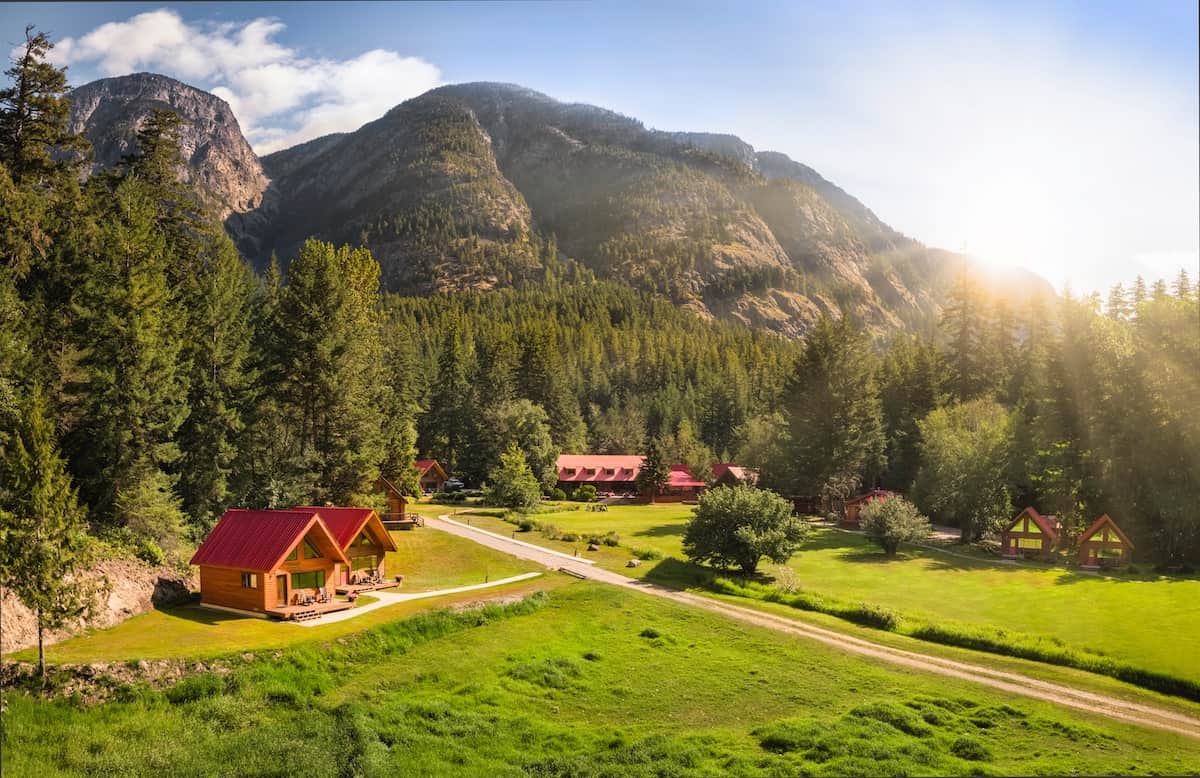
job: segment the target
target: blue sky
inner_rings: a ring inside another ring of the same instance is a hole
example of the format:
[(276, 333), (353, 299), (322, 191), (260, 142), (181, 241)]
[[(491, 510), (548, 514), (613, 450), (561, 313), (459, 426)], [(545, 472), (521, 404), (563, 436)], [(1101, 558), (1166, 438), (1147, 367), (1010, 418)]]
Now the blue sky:
[(623, 3), (619, 2), (367, 3), (3, 4), (0, 8), (0, 32), (6, 45), (20, 40), (24, 23), (34, 23), (64, 43), (57, 50), (74, 83), (136, 70), (164, 72), (227, 97), (255, 147), (264, 152), (328, 132), (351, 129), (433, 85), (475, 80), (510, 80), (563, 99), (594, 103), (639, 118), (652, 128), (733, 132), (759, 149), (778, 150), (811, 165), (855, 195), (896, 228), (933, 245), (968, 251), (993, 264), (1024, 266), (1078, 290), (1101, 288), (1140, 272), (1155, 277), (1200, 264), (1200, 114), (1195, 2), (1125, 2), (883, 3)]

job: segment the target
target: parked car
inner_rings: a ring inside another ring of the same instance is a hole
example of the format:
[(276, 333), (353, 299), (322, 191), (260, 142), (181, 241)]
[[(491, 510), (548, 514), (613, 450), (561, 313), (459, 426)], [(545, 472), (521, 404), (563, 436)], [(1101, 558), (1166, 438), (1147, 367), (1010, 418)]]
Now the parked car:
[(464, 488), (464, 484), (461, 480), (452, 478), (445, 481), (443, 488), (445, 492), (454, 492), (462, 490)]

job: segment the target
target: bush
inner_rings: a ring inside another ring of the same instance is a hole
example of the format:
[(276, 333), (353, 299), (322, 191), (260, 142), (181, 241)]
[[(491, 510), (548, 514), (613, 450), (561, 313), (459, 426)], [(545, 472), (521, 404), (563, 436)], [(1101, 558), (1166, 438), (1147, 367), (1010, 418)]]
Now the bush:
[(165, 552), (152, 539), (145, 539), (140, 543), (135, 555), (141, 560), (155, 566), (162, 565), (166, 557)]
[(579, 536), (575, 533), (571, 532), (567, 532), (559, 535), (558, 540), (566, 542), (575, 542), (579, 540)]
[(529, 465), (524, 454), (520, 448), (513, 444), (500, 456), (500, 464), (489, 473), (490, 486), (484, 491), (484, 502), (489, 505), (505, 507), (517, 510), (526, 510), (537, 505), (541, 498), (541, 486)]
[(663, 554), (659, 551), (655, 549), (635, 549), (631, 551), (635, 557), (644, 561), (662, 560)]
[(564, 490), (560, 488), (554, 488), (549, 492), (550, 499), (557, 501), (564, 501), (568, 498)]
[(894, 496), (882, 500), (872, 501), (862, 508), (859, 514), (860, 525), (866, 534), (883, 549), (887, 556), (894, 556), (901, 542), (920, 542), (928, 537), (930, 530), (929, 520), (919, 513), (918, 509), (912, 503), (900, 496)]
[(591, 484), (584, 484), (576, 489), (572, 497), (573, 500), (579, 502), (591, 502), (595, 500), (597, 492), (596, 487)]
[(792, 516), (792, 504), (772, 492), (744, 486), (719, 487), (702, 495), (685, 532), (682, 550), (692, 562), (711, 564), (721, 570), (737, 565), (745, 574), (753, 574), (762, 558), (766, 557), (777, 564), (783, 564), (795, 553), (807, 532), (807, 524)]
[(520, 519), (517, 523), (518, 529), (522, 532), (527, 532), (531, 531), (535, 528), (536, 524), (531, 518), (526, 517)]
[(604, 545), (610, 547), (618, 547), (620, 540), (618, 534), (610, 531), (600, 540)]

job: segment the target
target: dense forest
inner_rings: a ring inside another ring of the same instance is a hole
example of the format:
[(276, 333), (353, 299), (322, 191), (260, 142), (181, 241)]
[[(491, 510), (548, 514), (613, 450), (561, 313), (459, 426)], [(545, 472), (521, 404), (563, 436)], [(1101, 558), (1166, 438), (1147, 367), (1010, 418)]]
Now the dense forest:
[[(1130, 530), (1142, 556), (1162, 561), (1200, 560), (1200, 414), (1200, 303), (1188, 275), (1095, 296), (1016, 306), (961, 277), (937, 325), (920, 334), (873, 335), (848, 316), (821, 318), (802, 341), (706, 319), (615, 280), (601, 280), (560, 252), (551, 233), (529, 236), (541, 269), (515, 288), (408, 298), (381, 293), (380, 266), (366, 249), (311, 240), (260, 275), (251, 269), (196, 192), (179, 182), (178, 118), (159, 111), (139, 130), (137, 151), (110, 171), (84, 178), (87, 142), (65, 130), (69, 108), (65, 73), (46, 62), (47, 39), (32, 35), (0, 95), (0, 522), (0, 568), (29, 570), (33, 553), (67, 553), (83, 530), (107, 552), (179, 561), (228, 506), (281, 507), (330, 501), (374, 504), (373, 484), (379, 473), (412, 487), (416, 454), (434, 456), (469, 484), (480, 484), (514, 444), (549, 489), (559, 451), (640, 452), (650, 446), (702, 476), (714, 460), (760, 467), (766, 487), (836, 500), (872, 484), (908, 492), (932, 518), (962, 527), (965, 540), (979, 537), (1019, 505), (1057, 514), (1071, 532), (1106, 511)], [(403, 225), (415, 235), (425, 222)]]

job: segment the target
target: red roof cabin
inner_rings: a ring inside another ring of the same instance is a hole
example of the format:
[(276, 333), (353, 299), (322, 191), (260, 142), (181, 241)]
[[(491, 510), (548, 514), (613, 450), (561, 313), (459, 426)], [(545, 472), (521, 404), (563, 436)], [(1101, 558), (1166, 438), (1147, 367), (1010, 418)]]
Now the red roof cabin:
[(568, 494), (583, 484), (591, 484), (600, 492), (630, 494), (636, 494), (638, 490), (635, 482), (644, 458), (639, 455), (616, 455), (562, 454), (557, 459), (558, 477), (557, 486)]
[(335, 601), (328, 587), (341, 565), (349, 565), (349, 560), (316, 509), (276, 510), (253, 510), (231, 509), (224, 514), (193, 556), (190, 563), (200, 568), (201, 603), (208, 607), (289, 618), (299, 618), (351, 607), (350, 603)]
[(712, 468), (713, 485), (734, 487), (740, 485), (753, 486), (757, 484), (759, 475), (757, 470), (729, 463), (714, 464)]
[(333, 580), (336, 593), (348, 593), (352, 591), (367, 591), (397, 586), (397, 580), (385, 581), (385, 561), (387, 552), (398, 549), (377, 513), (370, 508), (342, 507), (308, 507), (296, 508), (318, 512), (328, 529), (348, 560), (348, 565), (337, 565)]
[(669, 471), (668, 481), (659, 495), (654, 496), (656, 501), (671, 502), (695, 502), (703, 492), (707, 485), (705, 481), (694, 478), (687, 465), (671, 465)]
[(1002, 556), (1009, 558), (1026, 557), (1043, 558), (1050, 556), (1058, 539), (1055, 517), (1050, 515), (1044, 516), (1031, 507), (1026, 507), (1000, 534)]
[(849, 499), (844, 503), (843, 518), (841, 522), (841, 527), (856, 529), (860, 528), (859, 514), (862, 508), (869, 503), (885, 500), (896, 494), (890, 490), (874, 489), (868, 492)]
[(1088, 568), (1119, 567), (1129, 564), (1134, 544), (1107, 514), (1102, 514), (1081, 536), (1079, 542), (1079, 563), (1081, 567)]
[(448, 477), (446, 473), (436, 459), (426, 459), (422, 460), (416, 460), (414, 464), (418, 472), (418, 480), (421, 491), (426, 493), (443, 491), (444, 485)]

